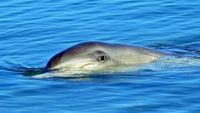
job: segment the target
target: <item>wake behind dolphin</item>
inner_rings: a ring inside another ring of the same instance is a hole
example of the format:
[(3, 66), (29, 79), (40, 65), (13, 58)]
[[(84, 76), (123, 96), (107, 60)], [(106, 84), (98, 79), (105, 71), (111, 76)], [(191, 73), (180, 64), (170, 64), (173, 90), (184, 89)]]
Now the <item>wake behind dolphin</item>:
[(169, 54), (142, 47), (135, 46), (116, 43), (94, 42), (85, 42), (73, 46), (55, 55), (48, 61), (47, 65), (43, 68), (24, 68), (22, 69), (24, 74), (26, 75), (30, 75), (36, 77), (75, 77), (75, 75), (81, 75), (83, 76), (88, 74), (106, 72), (120, 72), (120, 69), (125, 68), (131, 67), (135, 67), (152, 62), (164, 56), (168, 56)]

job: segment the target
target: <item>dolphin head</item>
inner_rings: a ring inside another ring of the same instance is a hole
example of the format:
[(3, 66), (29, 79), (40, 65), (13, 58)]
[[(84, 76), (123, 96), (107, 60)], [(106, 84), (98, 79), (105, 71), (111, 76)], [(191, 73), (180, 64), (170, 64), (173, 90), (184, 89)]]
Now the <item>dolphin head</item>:
[(83, 72), (84, 71), (93, 71), (104, 70), (109, 67), (116, 66), (117, 64), (117, 60), (116, 62), (113, 58), (112, 60), (112, 56), (109, 52), (109, 50), (108, 48), (112, 47), (109, 44), (101, 42), (84, 42), (67, 49), (57, 54), (50, 59), (46, 66), (46, 69), (51, 71), (52, 70), (57, 70), (65, 72), (70, 71), (76, 72), (79, 71)]
[(156, 59), (161, 56), (162, 56), (162, 54), (149, 49), (138, 47), (120, 44), (113, 44), (102, 42), (84, 42), (71, 47), (57, 54), (50, 59), (46, 66), (46, 70), (50, 71), (57, 70), (63, 72), (70, 72), (74, 73), (79, 72), (87, 72), (96, 71), (94, 72), (106, 70), (108, 71), (114, 68), (115, 67), (129, 66), (133, 66), (142, 64), (147, 63)]

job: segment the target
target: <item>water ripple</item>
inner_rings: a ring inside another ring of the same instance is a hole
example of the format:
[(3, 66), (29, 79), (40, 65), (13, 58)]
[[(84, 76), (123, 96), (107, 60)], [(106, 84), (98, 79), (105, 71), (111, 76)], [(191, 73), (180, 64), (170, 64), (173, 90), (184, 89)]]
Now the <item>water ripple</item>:
[(13, 0), (11, 1), (2, 1), (0, 5), (0, 44), (1, 66), (10, 67), (8, 62), (33, 67), (44, 66), (51, 56), (62, 50), (80, 42), (99, 40), (97, 41), (116, 42), (151, 47), (151, 48), (167, 52), (177, 53), (188, 58), (170, 58), (162, 59), (155, 63), (144, 66), (140, 70), (132, 72), (126, 72), (113, 75), (111, 74), (82, 79), (43, 79), (41, 80), (30, 78), (17, 74), (0, 70), (0, 96), (1, 100), (0, 105), (0, 111), (7, 113), (39, 112), (43, 113), (46, 112), (50, 113), (57, 112), (62, 113), (70, 112), (81, 113), (85, 112), (90, 113), (128, 113), (132, 112), (145, 113), (151, 113), (160, 112), (164, 113), (175, 112), (180, 112), (195, 113), (199, 111), (200, 100), (199, 97), (199, 72), (200, 40), (199, 36), (200, 26), (200, 5), (198, 0), (189, 1), (187, 0), (176, 1), (172, 0), (163, 0), (159, 1), (153, 0), (146, 1), (142, 0), (117, 0), (113, 1), (101, 0), (58, 0), (54, 1), (48, 0), (39, 1), (31, 0)]

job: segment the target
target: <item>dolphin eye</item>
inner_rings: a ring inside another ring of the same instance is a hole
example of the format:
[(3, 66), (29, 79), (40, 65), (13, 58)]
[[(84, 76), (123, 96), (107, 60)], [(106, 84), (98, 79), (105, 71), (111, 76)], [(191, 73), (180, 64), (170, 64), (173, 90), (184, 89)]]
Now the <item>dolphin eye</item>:
[(108, 57), (104, 55), (102, 55), (98, 57), (97, 60), (99, 62), (103, 62), (103, 63), (107, 61), (108, 59)]

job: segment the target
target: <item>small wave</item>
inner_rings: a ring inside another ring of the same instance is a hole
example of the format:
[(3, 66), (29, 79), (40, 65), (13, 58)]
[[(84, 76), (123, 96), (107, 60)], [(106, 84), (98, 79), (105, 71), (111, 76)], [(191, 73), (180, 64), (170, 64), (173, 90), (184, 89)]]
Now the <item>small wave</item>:
[(192, 57), (194, 58), (186, 57), (178, 57), (171, 56), (167, 57), (164, 57), (150, 64), (148, 64), (141, 68), (144, 69), (149, 69), (155, 71), (171, 70), (180, 68), (191, 67), (200, 67), (200, 58), (198, 58)]
[(18, 64), (17, 64), (10, 62), (6, 61), (6, 65), (2, 65), (0, 66), (0, 70), (5, 71), (11, 72), (14, 73), (19, 73), (24, 75), (25, 76), (34, 76), (40, 74), (45, 73), (45, 68), (41, 67), (36, 68), (32, 68)]

